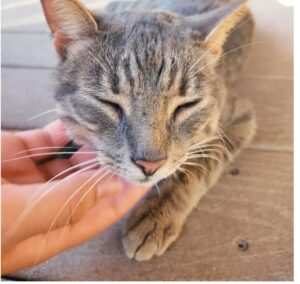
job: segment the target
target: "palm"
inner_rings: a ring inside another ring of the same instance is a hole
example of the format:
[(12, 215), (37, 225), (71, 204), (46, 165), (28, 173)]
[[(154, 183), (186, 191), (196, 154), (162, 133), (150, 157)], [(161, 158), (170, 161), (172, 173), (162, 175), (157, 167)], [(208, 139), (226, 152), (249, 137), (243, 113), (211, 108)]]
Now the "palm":
[[(101, 170), (78, 171), (81, 162), (91, 166), (95, 165), (85, 163), (96, 155), (92, 153), (76, 153), (70, 160), (55, 160), (40, 166), (36, 164), (37, 159), (44, 157), (36, 154), (55, 152), (68, 142), (68, 138), (62, 134), (64, 130), (62, 123), (58, 121), (42, 130), (36, 130), (13, 134), (7, 132), (2, 134), (2, 175), (3, 181), (2, 198), (2, 270), (6, 273), (10, 272), (39, 263), (70, 247), (74, 246), (90, 238), (103, 230), (118, 220), (144, 195), (147, 189), (131, 185), (110, 174), (104, 177), (105, 173)], [(34, 150), (41, 147), (45, 149)], [(15, 206), (11, 206), (12, 200)]]

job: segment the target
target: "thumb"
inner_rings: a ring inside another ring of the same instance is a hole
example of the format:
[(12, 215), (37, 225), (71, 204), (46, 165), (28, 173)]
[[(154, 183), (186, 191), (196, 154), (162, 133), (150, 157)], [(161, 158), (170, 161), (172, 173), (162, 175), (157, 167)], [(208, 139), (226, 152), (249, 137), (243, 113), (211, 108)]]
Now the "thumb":
[(150, 188), (131, 184), (121, 179), (121, 190), (116, 194), (108, 196), (98, 199), (94, 205), (80, 221), (74, 224), (70, 227), (69, 234), (68, 238), (70, 246), (72, 246), (84, 241), (94, 236), (107, 228), (119, 220), (148, 192)]

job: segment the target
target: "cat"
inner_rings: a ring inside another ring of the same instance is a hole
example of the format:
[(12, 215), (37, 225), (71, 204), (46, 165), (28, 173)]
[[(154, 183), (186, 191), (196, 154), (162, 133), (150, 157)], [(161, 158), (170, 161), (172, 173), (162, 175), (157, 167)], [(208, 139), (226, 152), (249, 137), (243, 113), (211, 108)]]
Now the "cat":
[(254, 137), (256, 126), (254, 111), (249, 101), (236, 92), (234, 88), (245, 60), (248, 47), (251, 41), (254, 23), (246, 1), (210, 0), (145, 0), (111, 3), (100, 13), (90, 11), (77, 0), (42, 0), (42, 6), (48, 24), (52, 32), (56, 49), (60, 59), (57, 69), (57, 83), (56, 96), (58, 115), (65, 124), (71, 138), (78, 143), (92, 146), (98, 153), (99, 161), (111, 171), (133, 183), (145, 185), (156, 185), (160, 192), (147, 198), (142, 205), (136, 208), (125, 223), (122, 238), (123, 246), (127, 257), (141, 261), (162, 255), (177, 238), (187, 217), (203, 196), (216, 182), (226, 166)]

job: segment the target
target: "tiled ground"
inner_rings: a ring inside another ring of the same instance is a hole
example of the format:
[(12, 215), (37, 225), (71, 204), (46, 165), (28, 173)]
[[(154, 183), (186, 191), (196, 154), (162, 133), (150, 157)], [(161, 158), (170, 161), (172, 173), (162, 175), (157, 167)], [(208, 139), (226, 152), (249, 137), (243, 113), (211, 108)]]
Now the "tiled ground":
[[(16, 276), (29, 279), (60, 280), (291, 280), (293, 276), (293, 188), (292, 184), (293, 174), (293, 107), (293, 9), (280, 6), (276, 0), (249, 0), (256, 19), (256, 32), (249, 62), (245, 69), (239, 85), (240, 94), (253, 98), (258, 118), (258, 132), (255, 140), (249, 149), (243, 152), (233, 165), (241, 170), (238, 177), (225, 173), (219, 183), (209, 192), (189, 218), (182, 236), (163, 257), (143, 263), (128, 260), (124, 255), (120, 243), (120, 223), (94, 239), (55, 258), (35, 268), (17, 273)], [(53, 119), (54, 114), (27, 121), (30, 117), (52, 108), (54, 103), (51, 97), (51, 73), (56, 61), (50, 38), (37, 0), (2, 0), (2, 7), (2, 120), (4, 128), (24, 128), (40, 126)], [(247, 239), (250, 245), (248, 252), (238, 250), (236, 243), (238, 239)], [(97, 8), (110, 1), (95, 0), (91, 1), (85, 0), (89, 7)]]

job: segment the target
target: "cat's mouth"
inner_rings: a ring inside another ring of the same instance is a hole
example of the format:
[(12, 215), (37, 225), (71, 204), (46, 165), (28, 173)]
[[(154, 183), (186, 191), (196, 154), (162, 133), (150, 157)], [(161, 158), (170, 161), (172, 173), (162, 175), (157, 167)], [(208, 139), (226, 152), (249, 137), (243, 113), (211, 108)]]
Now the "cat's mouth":
[(144, 186), (154, 186), (160, 182), (161, 181), (169, 177), (175, 172), (172, 171), (168, 172), (166, 171), (162, 171), (164, 172), (159, 172), (156, 174), (152, 176), (138, 176), (140, 177), (134, 176), (136, 177), (129, 176), (126, 174), (120, 173), (124, 179), (125, 178), (129, 183), (131, 183)]
[[(102, 163), (100, 164), (106, 165), (109, 170), (116, 175), (120, 176), (126, 180), (130, 183), (138, 185), (147, 186), (153, 186), (163, 180), (172, 175), (176, 171), (176, 167), (170, 166), (170, 161), (168, 160), (160, 162), (149, 162), (143, 161), (143, 163), (137, 161), (133, 162), (132, 160), (124, 158), (121, 155), (108, 153), (102, 149), (98, 154), (98, 158)], [(140, 166), (141, 163), (144, 167)]]

